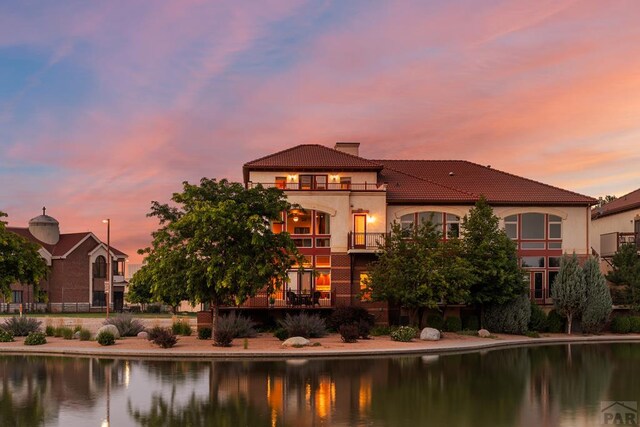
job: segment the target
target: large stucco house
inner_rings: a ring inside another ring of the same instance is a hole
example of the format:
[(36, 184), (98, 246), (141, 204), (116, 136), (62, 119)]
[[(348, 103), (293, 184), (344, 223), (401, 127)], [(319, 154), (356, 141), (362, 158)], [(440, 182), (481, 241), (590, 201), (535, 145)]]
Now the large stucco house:
[[(325, 307), (358, 303), (362, 280), (367, 275), (367, 265), (375, 259), (378, 243), (394, 221), (408, 227), (428, 218), (439, 227), (445, 239), (459, 235), (461, 220), (481, 196), (486, 197), (507, 233), (517, 243), (522, 264), (529, 273), (531, 298), (542, 305), (551, 303), (549, 285), (557, 274), (561, 254), (574, 252), (583, 258), (591, 253), (590, 229), (591, 207), (597, 201), (590, 197), (463, 160), (444, 161), (368, 159), (360, 156), (358, 143), (337, 143), (334, 148), (318, 145), (299, 145), (246, 163), (243, 168), (245, 184), (249, 187), (259, 185), (284, 189), (290, 203), (302, 207), (284, 214), (280, 223), (273, 225), (276, 229), (289, 232), (307, 261), (305, 272), (291, 271), (289, 285), (270, 302), (276, 306), (296, 303)], [(368, 303), (370, 308), (383, 314), (388, 307), (384, 304)], [(246, 306), (259, 306), (266, 303), (265, 297), (248, 301)]]
[(592, 211), (592, 237), (594, 250), (600, 255), (604, 262), (605, 269), (612, 256), (617, 252), (621, 245), (626, 244), (634, 244), (640, 251), (640, 188), (614, 200), (600, 207), (596, 208)]
[[(36, 300), (32, 286), (17, 284), (11, 286), (12, 294), (10, 299), (5, 301), (0, 298), (0, 311), (16, 311), (22, 305), (25, 310), (44, 309), (52, 311), (88, 311), (105, 309), (105, 282), (107, 278), (107, 246), (91, 232), (60, 233), (59, 221), (47, 214), (43, 208), (43, 214), (31, 219), (26, 227), (7, 227), (8, 231), (15, 233), (38, 245), (40, 254), (49, 267), (47, 278), (40, 283), (40, 287), (44, 291), (45, 301), (40, 303)], [(124, 301), (124, 293), (126, 282), (124, 276), (126, 254), (111, 246), (110, 250), (113, 284), (110, 302), (111, 308), (118, 310), (122, 308)]]

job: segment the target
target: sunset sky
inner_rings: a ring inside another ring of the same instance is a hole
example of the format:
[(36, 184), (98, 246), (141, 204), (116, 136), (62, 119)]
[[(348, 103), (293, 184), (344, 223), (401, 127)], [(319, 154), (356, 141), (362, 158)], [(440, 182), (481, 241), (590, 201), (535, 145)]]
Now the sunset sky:
[(202, 176), (240, 180), (242, 163), (302, 142), (333, 146), (335, 141), (360, 141), (362, 155), (371, 158), (465, 159), (592, 196), (619, 195), (640, 187), (640, 1), (405, 1), (262, 1), (256, 2), (164, 1), (22, 1), (0, 3), (0, 210), (8, 212), (10, 225), (23, 226), (44, 207), (60, 221), (63, 232), (91, 230), (104, 239), (106, 231), (101, 218), (112, 218), (112, 242), (138, 262), (136, 250), (149, 244), (149, 233), (158, 224), (145, 217), (152, 200), (167, 201), (183, 180), (196, 181)]

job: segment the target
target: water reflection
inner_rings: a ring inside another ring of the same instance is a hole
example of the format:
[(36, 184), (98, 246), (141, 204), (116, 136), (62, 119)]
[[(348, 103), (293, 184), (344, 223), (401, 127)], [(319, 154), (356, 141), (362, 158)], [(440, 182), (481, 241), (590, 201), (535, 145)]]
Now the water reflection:
[(633, 400), (640, 396), (640, 385), (634, 379), (640, 372), (640, 344), (546, 346), (454, 355), (368, 359), (339, 359), (329, 360), (180, 362), (7, 356), (0, 357), (0, 419), (3, 425), (41, 425), (184, 426), (350, 426), (354, 425), (395, 426), (437, 425), (520, 426), (599, 425), (599, 403), (603, 400)]

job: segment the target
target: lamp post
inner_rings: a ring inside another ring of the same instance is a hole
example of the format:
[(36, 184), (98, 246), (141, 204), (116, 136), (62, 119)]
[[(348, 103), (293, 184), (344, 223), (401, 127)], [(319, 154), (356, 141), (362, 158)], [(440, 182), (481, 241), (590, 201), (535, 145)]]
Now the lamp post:
[(102, 222), (107, 224), (107, 280), (105, 283), (105, 289), (106, 311), (106, 318), (109, 319), (109, 296), (111, 284), (111, 264), (110, 241), (110, 218), (102, 220)]

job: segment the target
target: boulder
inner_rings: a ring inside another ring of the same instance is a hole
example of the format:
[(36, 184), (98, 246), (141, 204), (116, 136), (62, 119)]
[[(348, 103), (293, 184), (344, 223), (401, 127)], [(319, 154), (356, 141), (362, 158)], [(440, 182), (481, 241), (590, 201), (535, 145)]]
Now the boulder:
[(138, 333), (137, 336), (139, 338), (148, 340), (148, 333), (146, 331), (142, 331)]
[(478, 332), (478, 336), (484, 338), (488, 338), (492, 335), (491, 334), (488, 330), (484, 329), (480, 329)]
[(306, 338), (297, 336), (298, 337), (293, 337), (289, 338), (283, 342), (282, 346), (285, 347), (292, 347), (307, 346), (311, 345), (311, 342), (307, 339)]
[(421, 331), (420, 338), (422, 340), (433, 341), (437, 341), (441, 339), (441, 334), (439, 330), (433, 328), (427, 327)]
[(78, 331), (76, 331), (73, 336), (74, 339), (79, 339), (80, 337), (80, 332)]
[(108, 324), (110, 325), (105, 325), (99, 328), (96, 334), (96, 336), (100, 334), (101, 332), (106, 331), (111, 332), (117, 340), (118, 338), (119, 340), (120, 336), (119, 331), (115, 325), (112, 325)]

